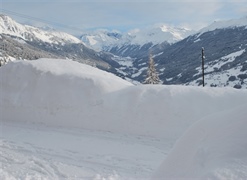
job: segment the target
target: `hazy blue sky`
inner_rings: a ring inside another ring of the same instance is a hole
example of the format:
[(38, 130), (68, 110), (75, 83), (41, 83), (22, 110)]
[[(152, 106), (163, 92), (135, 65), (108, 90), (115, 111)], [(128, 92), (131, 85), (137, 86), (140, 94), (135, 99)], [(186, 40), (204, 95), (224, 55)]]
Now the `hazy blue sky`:
[(1, 12), (8, 15), (18, 21), (22, 23), (40, 25), (46, 23), (60, 30), (79, 35), (81, 30), (101, 28), (116, 29), (122, 31), (126, 31), (135, 28), (140, 28), (158, 23), (164, 23), (179, 26), (185, 26), (194, 29), (199, 29), (211, 23), (216, 20), (221, 20), (239, 18), (247, 15), (247, 0), (0, 0)]

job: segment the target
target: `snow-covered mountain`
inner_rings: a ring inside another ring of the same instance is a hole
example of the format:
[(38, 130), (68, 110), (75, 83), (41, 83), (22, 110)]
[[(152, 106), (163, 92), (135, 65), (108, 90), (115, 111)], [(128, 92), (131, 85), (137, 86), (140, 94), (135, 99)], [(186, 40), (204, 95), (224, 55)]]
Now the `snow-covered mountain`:
[(121, 32), (115, 30), (111, 31), (103, 29), (96, 30), (92, 32), (85, 33), (81, 36), (81, 40), (86, 44), (91, 47), (99, 51), (101, 50), (110, 51), (114, 48), (118, 47), (120, 50), (123, 46), (127, 47), (129, 44), (129, 46), (133, 46), (133, 45), (142, 47), (146, 44), (150, 44), (155, 45), (163, 43), (163, 42), (172, 43), (176, 42), (183, 39), (189, 35), (193, 33), (193, 31), (186, 28), (182, 28), (174, 27), (168, 25), (162, 24), (156, 24), (156, 25), (142, 29), (134, 29), (129, 31), (125, 33), (121, 33)]
[(205, 78), (207, 86), (229, 86), (237, 88), (247, 88), (247, 66), (246, 62), (247, 36), (247, 17), (223, 21), (216, 21), (195, 33), (186, 29), (170, 27), (166, 25), (158, 25), (148, 28), (139, 30), (139, 29), (134, 30), (127, 33), (121, 33), (117, 31), (110, 32), (106, 30), (95, 31), (89, 35), (83, 34), (83, 41), (93, 48), (109, 52), (115, 55), (112, 59), (118, 62), (121, 66), (118, 70), (122, 75), (128, 78), (143, 82), (146, 76), (147, 64), (149, 54), (152, 53), (154, 58), (159, 75), (164, 84), (172, 84), (201, 85), (201, 59), (200, 55), (202, 46), (204, 47), (206, 56), (205, 63)]
[(24, 59), (31, 60), (41, 58), (55, 58), (72, 59), (79, 62), (88, 64), (96, 66), (102, 69), (111, 71), (112, 67), (111, 62), (117, 64), (116, 62), (107, 58), (101, 58), (101, 56), (108, 57), (103, 53), (99, 54), (92, 49), (88, 47), (79, 39), (69, 34), (62, 32), (55, 31), (51, 28), (47, 30), (27, 25), (23, 25), (18, 23), (14, 20), (8, 16), (0, 14), (0, 19), (0, 60), (1, 62), (6, 61), (17, 59)]
[(98, 51), (104, 50), (110, 48), (108, 47), (114, 46), (117, 42), (121, 41), (123, 35), (121, 32), (117, 31), (111, 31), (104, 29), (100, 29), (96, 30), (88, 32), (82, 34), (80, 38), (86, 45)]
[(77, 38), (69, 34), (62, 32), (51, 30), (46, 31), (32, 26), (24, 25), (18, 23), (8, 16), (1, 14), (0, 15), (0, 34), (4, 34), (20, 38), (24, 40), (31, 41), (42, 41), (48, 43), (58, 44), (73, 43), (81, 43), (81, 41)]

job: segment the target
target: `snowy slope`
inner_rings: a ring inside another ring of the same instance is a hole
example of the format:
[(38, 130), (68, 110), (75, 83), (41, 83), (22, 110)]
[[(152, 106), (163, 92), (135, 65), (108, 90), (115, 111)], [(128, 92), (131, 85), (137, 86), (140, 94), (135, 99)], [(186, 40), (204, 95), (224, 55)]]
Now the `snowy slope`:
[(49, 43), (58, 44), (63, 43), (61, 44), (68, 43), (81, 43), (81, 41), (77, 38), (64, 32), (50, 31), (41, 30), (41, 29), (26, 25), (19, 24), (9, 17), (5, 15), (1, 14), (0, 15), (0, 32), (1, 34), (5, 34), (23, 39), (29, 41), (38, 40)]
[(214, 22), (210, 25), (206, 27), (201, 29), (201, 30), (197, 33), (202, 34), (209, 31), (213, 31), (217, 29), (233, 28), (247, 26), (247, 16), (245, 17), (243, 17), (239, 19), (235, 19), (222, 21), (216, 21)]
[[(0, 135), (2, 154), (0, 154), (1, 163), (0, 170), (2, 179), (19, 179), (38, 178), (42, 177), (48, 179), (74, 178), (95, 179), (144, 179), (149, 178), (162, 161), (166, 159), (167, 154), (176, 141), (178, 142), (167, 158), (170, 164), (178, 164), (182, 161), (181, 168), (170, 169), (165, 166), (160, 167), (166, 171), (172, 170), (174, 177), (178, 177), (183, 171), (183, 167), (194, 161), (185, 177), (203, 177), (205, 172), (215, 178), (217, 170), (217, 179), (224, 175), (222, 167), (226, 167), (228, 161), (236, 158), (238, 154), (242, 161), (236, 161), (232, 172), (228, 169), (229, 176), (234, 175), (234, 171), (240, 169), (243, 173), (242, 177), (246, 177), (246, 158), (241, 146), (235, 147), (233, 145), (246, 144), (245, 131), (244, 132), (246, 114), (244, 110), (247, 106), (247, 91), (228, 88), (211, 88), (176, 86), (148, 85), (135, 86), (113, 75), (89, 66), (66, 60), (40, 59), (41, 60), (11, 62), (0, 68), (0, 87), (1, 131)], [(207, 154), (217, 157), (214, 161), (209, 157), (212, 163), (206, 163)], [(190, 151), (190, 149), (204, 147), (205, 151)], [(200, 161), (208, 166), (204, 169), (199, 166)], [(224, 150), (229, 141), (231, 149)], [(173, 158), (177, 153), (181, 159)], [(198, 173), (194, 176), (193, 169)], [(207, 146), (211, 152), (207, 153)], [(162, 176), (159, 172), (158, 177)], [(218, 129), (220, 125), (222, 129)], [(235, 135), (230, 139), (231, 135)]]
[[(246, 49), (242, 49), (235, 52), (229, 54), (213, 61), (205, 63), (205, 67), (204, 65), (206, 75), (205, 76), (205, 81), (207, 86), (214, 86), (223, 87), (227, 86), (246, 89), (247, 87), (247, 81), (246, 77), (247, 75), (244, 68), (244, 63), (239, 63), (236, 65), (231, 67), (230, 63), (235, 62), (238, 57), (243, 55), (246, 51)], [(201, 78), (201, 77), (188, 83), (186, 84), (189, 85), (198, 85)], [(193, 76), (197, 76), (203, 73), (200, 66), (195, 69), (199, 72), (196, 74)], [(245, 63), (246, 61), (247, 63), (247, 57), (246, 59)]]

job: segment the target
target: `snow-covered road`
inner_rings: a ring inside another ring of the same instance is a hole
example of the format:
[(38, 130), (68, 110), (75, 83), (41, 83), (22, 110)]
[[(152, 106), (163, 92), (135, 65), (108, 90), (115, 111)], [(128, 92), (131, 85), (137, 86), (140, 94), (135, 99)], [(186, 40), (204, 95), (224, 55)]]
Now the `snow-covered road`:
[(91, 131), (79, 129), (57, 128), (47, 127), (43, 125), (29, 125), (14, 123), (1, 123), (0, 144), (1, 153), (0, 156), (0, 179), (40, 179), (105, 179), (148, 179), (165, 158), (172, 145), (168, 143), (164, 140), (141, 136), (133, 136), (108, 132)]

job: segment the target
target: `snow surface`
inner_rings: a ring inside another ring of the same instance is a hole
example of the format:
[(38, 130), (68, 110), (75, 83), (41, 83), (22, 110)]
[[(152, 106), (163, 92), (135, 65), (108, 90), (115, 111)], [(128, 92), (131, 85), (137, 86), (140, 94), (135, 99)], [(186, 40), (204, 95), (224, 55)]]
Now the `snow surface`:
[(167, 153), (164, 149), (170, 149), (171, 145), (163, 143), (158, 139), (139, 136), (133, 136), (108, 132), (95, 131), (82, 129), (72, 128), (50, 127), (43, 125), (26, 124), (20, 123), (1, 122), (0, 145), (1, 152), (0, 157), (0, 180), (19, 179), (49, 179), (97, 180), (132, 179), (144, 179), (150, 176), (155, 169), (157, 169)]
[[(17, 61), (11, 62), (0, 68), (0, 126), (0, 150), (0, 179), (7, 179), (149, 179), (155, 171), (154, 177), (195, 178), (208, 177), (212, 179), (247, 179), (246, 138), (246, 126), (247, 90), (238, 90), (231, 88), (221, 88), (151, 85), (142, 85), (136, 86), (112, 74), (69, 60), (40, 59), (31, 61)], [(164, 164), (157, 170), (163, 160)]]
[(242, 104), (229, 110), (222, 111), (203, 118), (192, 126), (177, 142), (172, 151), (166, 159), (153, 179), (174, 179), (178, 178), (207, 179), (247, 179), (247, 139), (246, 141), (247, 133), (246, 129), (247, 125), (247, 110), (246, 112), (247, 102), (242, 105)]

